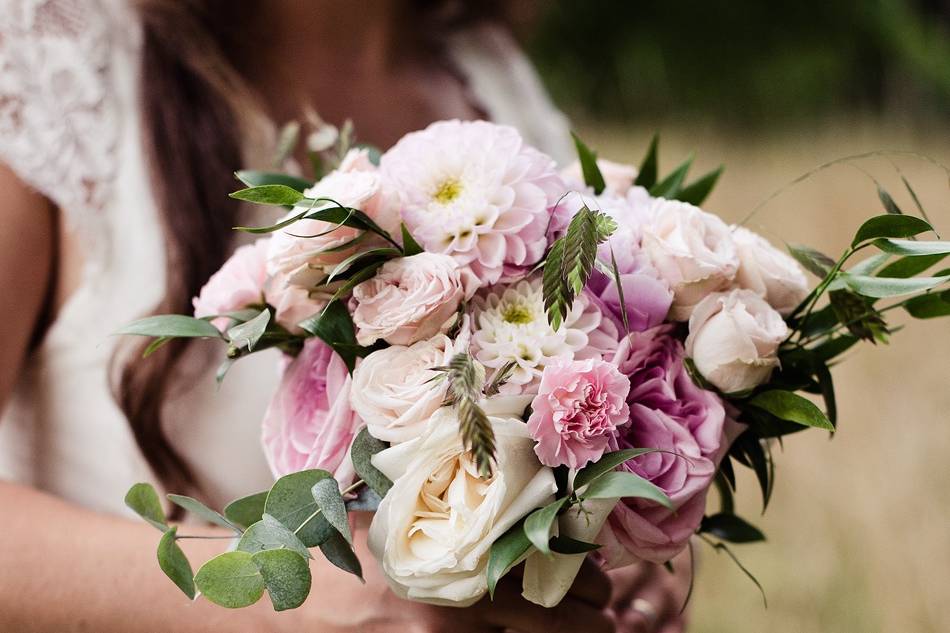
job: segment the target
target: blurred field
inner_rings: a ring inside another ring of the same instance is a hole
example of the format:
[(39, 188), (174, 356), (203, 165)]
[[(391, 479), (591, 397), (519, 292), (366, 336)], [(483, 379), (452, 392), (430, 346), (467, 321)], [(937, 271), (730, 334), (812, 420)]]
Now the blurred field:
[[(696, 542), (701, 559), (693, 605), (693, 629), (697, 633), (932, 633), (950, 631), (950, 321), (914, 321), (886, 347), (863, 346), (834, 372), (838, 392), (840, 431), (833, 441), (817, 430), (788, 438), (783, 452), (776, 450), (777, 484), (768, 512), (762, 517), (758, 486), (748, 472), (740, 473), (739, 512), (766, 531), (769, 542), (732, 548), (766, 588), (770, 607), (765, 611), (757, 590), (724, 555)], [(950, 164), (946, 130), (926, 135), (851, 121), (828, 124), (774, 135), (722, 135), (701, 126), (662, 129), (661, 170), (668, 171), (694, 149), (697, 153), (694, 176), (724, 162), (727, 171), (705, 207), (735, 222), (772, 192), (821, 163), (850, 154), (881, 149), (911, 149)], [(815, 176), (772, 201), (750, 225), (775, 241), (805, 242), (837, 257), (863, 219), (882, 212), (871, 180), (858, 169), (842, 165)], [(901, 156), (894, 161), (914, 186), (933, 221), (950, 235), (950, 189), (945, 172), (926, 162)], [(605, 157), (638, 163), (653, 129), (582, 128), (583, 137)], [(906, 211), (914, 207), (889, 159), (872, 159), (858, 163), (883, 183)], [(911, 322), (907, 316), (893, 312), (893, 324)]]

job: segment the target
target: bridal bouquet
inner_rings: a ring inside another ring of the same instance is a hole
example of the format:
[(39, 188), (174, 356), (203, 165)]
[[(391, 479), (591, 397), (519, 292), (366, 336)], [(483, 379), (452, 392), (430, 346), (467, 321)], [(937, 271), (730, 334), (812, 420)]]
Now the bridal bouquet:
[[(688, 162), (660, 178), (655, 139), (639, 169), (601, 160), (577, 138), (578, 162), (560, 172), (550, 157), (526, 145), (514, 129), (485, 122), (445, 121), (407, 135), (385, 154), (347, 143), (347, 134), (314, 156), (324, 175), (316, 183), (278, 173), (238, 172), (245, 186), (233, 198), (272, 207), (282, 216), (271, 226), (240, 229), (266, 236), (239, 248), (194, 300), (194, 316), (158, 315), (128, 325), (121, 333), (156, 337), (149, 351), (178, 336), (220, 340), (227, 354), (217, 378), (242, 357), (270, 348), (280, 349), (282, 379), (262, 423), (263, 448), (277, 481), (270, 490), (236, 500), (219, 513), (186, 496), (167, 495), (171, 502), (234, 533), (234, 546), (194, 571), (176, 541), (188, 537), (169, 524), (155, 489), (143, 482), (130, 489), (126, 503), (161, 532), (158, 565), (192, 599), (198, 593), (227, 608), (251, 605), (267, 591), (276, 610), (298, 607), (309, 594), (312, 547), (342, 569), (361, 576), (361, 563), (354, 554), (348, 511), (375, 511), (368, 543), (394, 592), (407, 599), (463, 607), (491, 594), (500, 578), (522, 561), (524, 597), (547, 607), (560, 602), (588, 554), (609, 568), (645, 561), (664, 564), (686, 548), (694, 535), (731, 554), (727, 544), (762, 540), (762, 533), (734, 512), (735, 466), (753, 469), (767, 505), (775, 478), (770, 447), (783, 436), (810, 428), (836, 431), (835, 393), (829, 368), (859, 341), (887, 342), (886, 313), (899, 308), (920, 319), (950, 315), (950, 269), (924, 274), (950, 252), (950, 242), (917, 239), (934, 231), (926, 219), (902, 213), (889, 193), (878, 188), (885, 212), (864, 222), (843, 254), (834, 259), (805, 246), (790, 246), (788, 255), (746, 227), (729, 225), (699, 206), (716, 182), (719, 169), (687, 184)], [(718, 489), (718, 509), (706, 500), (711, 487)], [(802, 267), (819, 280), (810, 285)]]

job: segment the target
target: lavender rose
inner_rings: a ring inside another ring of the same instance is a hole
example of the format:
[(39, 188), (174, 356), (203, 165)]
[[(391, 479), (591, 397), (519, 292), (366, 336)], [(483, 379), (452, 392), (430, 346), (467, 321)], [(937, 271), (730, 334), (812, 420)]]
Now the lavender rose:
[(318, 468), (332, 472), (343, 486), (352, 481), (354, 473), (348, 450), (363, 421), (351, 410), (349, 396), (351, 380), (344, 362), (331, 348), (318, 338), (309, 338), (300, 353), (285, 366), (281, 382), (268, 407), (263, 423), (262, 436), (266, 457), (274, 475), (278, 477), (305, 469)]
[(695, 386), (683, 365), (684, 354), (682, 345), (672, 334), (672, 326), (664, 325), (642, 333), (635, 333), (622, 341), (614, 360), (620, 372), (629, 377), (631, 386), (627, 401), (630, 411), (630, 424), (621, 428), (611, 450), (639, 447), (657, 448), (667, 452), (650, 453), (629, 461), (622, 467), (647, 479), (662, 489), (672, 501), (672, 510), (650, 501), (636, 498), (623, 499), (615, 506), (597, 542), (604, 544), (601, 551), (609, 567), (619, 567), (641, 559), (656, 562), (667, 561), (681, 551), (697, 528), (704, 513), (706, 495), (725, 447), (724, 434), (725, 410), (717, 395)]

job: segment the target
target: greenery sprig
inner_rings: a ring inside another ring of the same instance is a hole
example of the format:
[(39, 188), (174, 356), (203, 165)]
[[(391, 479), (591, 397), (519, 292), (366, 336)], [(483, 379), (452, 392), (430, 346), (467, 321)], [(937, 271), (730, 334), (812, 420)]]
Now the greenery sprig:
[(496, 453), (495, 436), (489, 419), (478, 403), (482, 396), (485, 383), (485, 369), (467, 353), (458, 353), (449, 361), (448, 365), (433, 368), (434, 371), (442, 372), (448, 381), (448, 404), (453, 405), (457, 408), (459, 421), (459, 430), (464, 446), (475, 462), (481, 477), (486, 478), (491, 476)]

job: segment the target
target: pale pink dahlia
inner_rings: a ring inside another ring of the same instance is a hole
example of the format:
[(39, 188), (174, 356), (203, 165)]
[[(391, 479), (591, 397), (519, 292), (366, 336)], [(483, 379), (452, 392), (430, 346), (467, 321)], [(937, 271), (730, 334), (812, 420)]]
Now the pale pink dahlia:
[(485, 286), (504, 278), (510, 278), (541, 259), (547, 246), (546, 233), (550, 210), (566, 189), (551, 158), (524, 144), (516, 129), (482, 121), (466, 122), (455, 120), (435, 123), (424, 130), (408, 134), (382, 157), (380, 170), (390, 189), (398, 192), (402, 218), (413, 235), (427, 251), (449, 254), (471, 269)]

